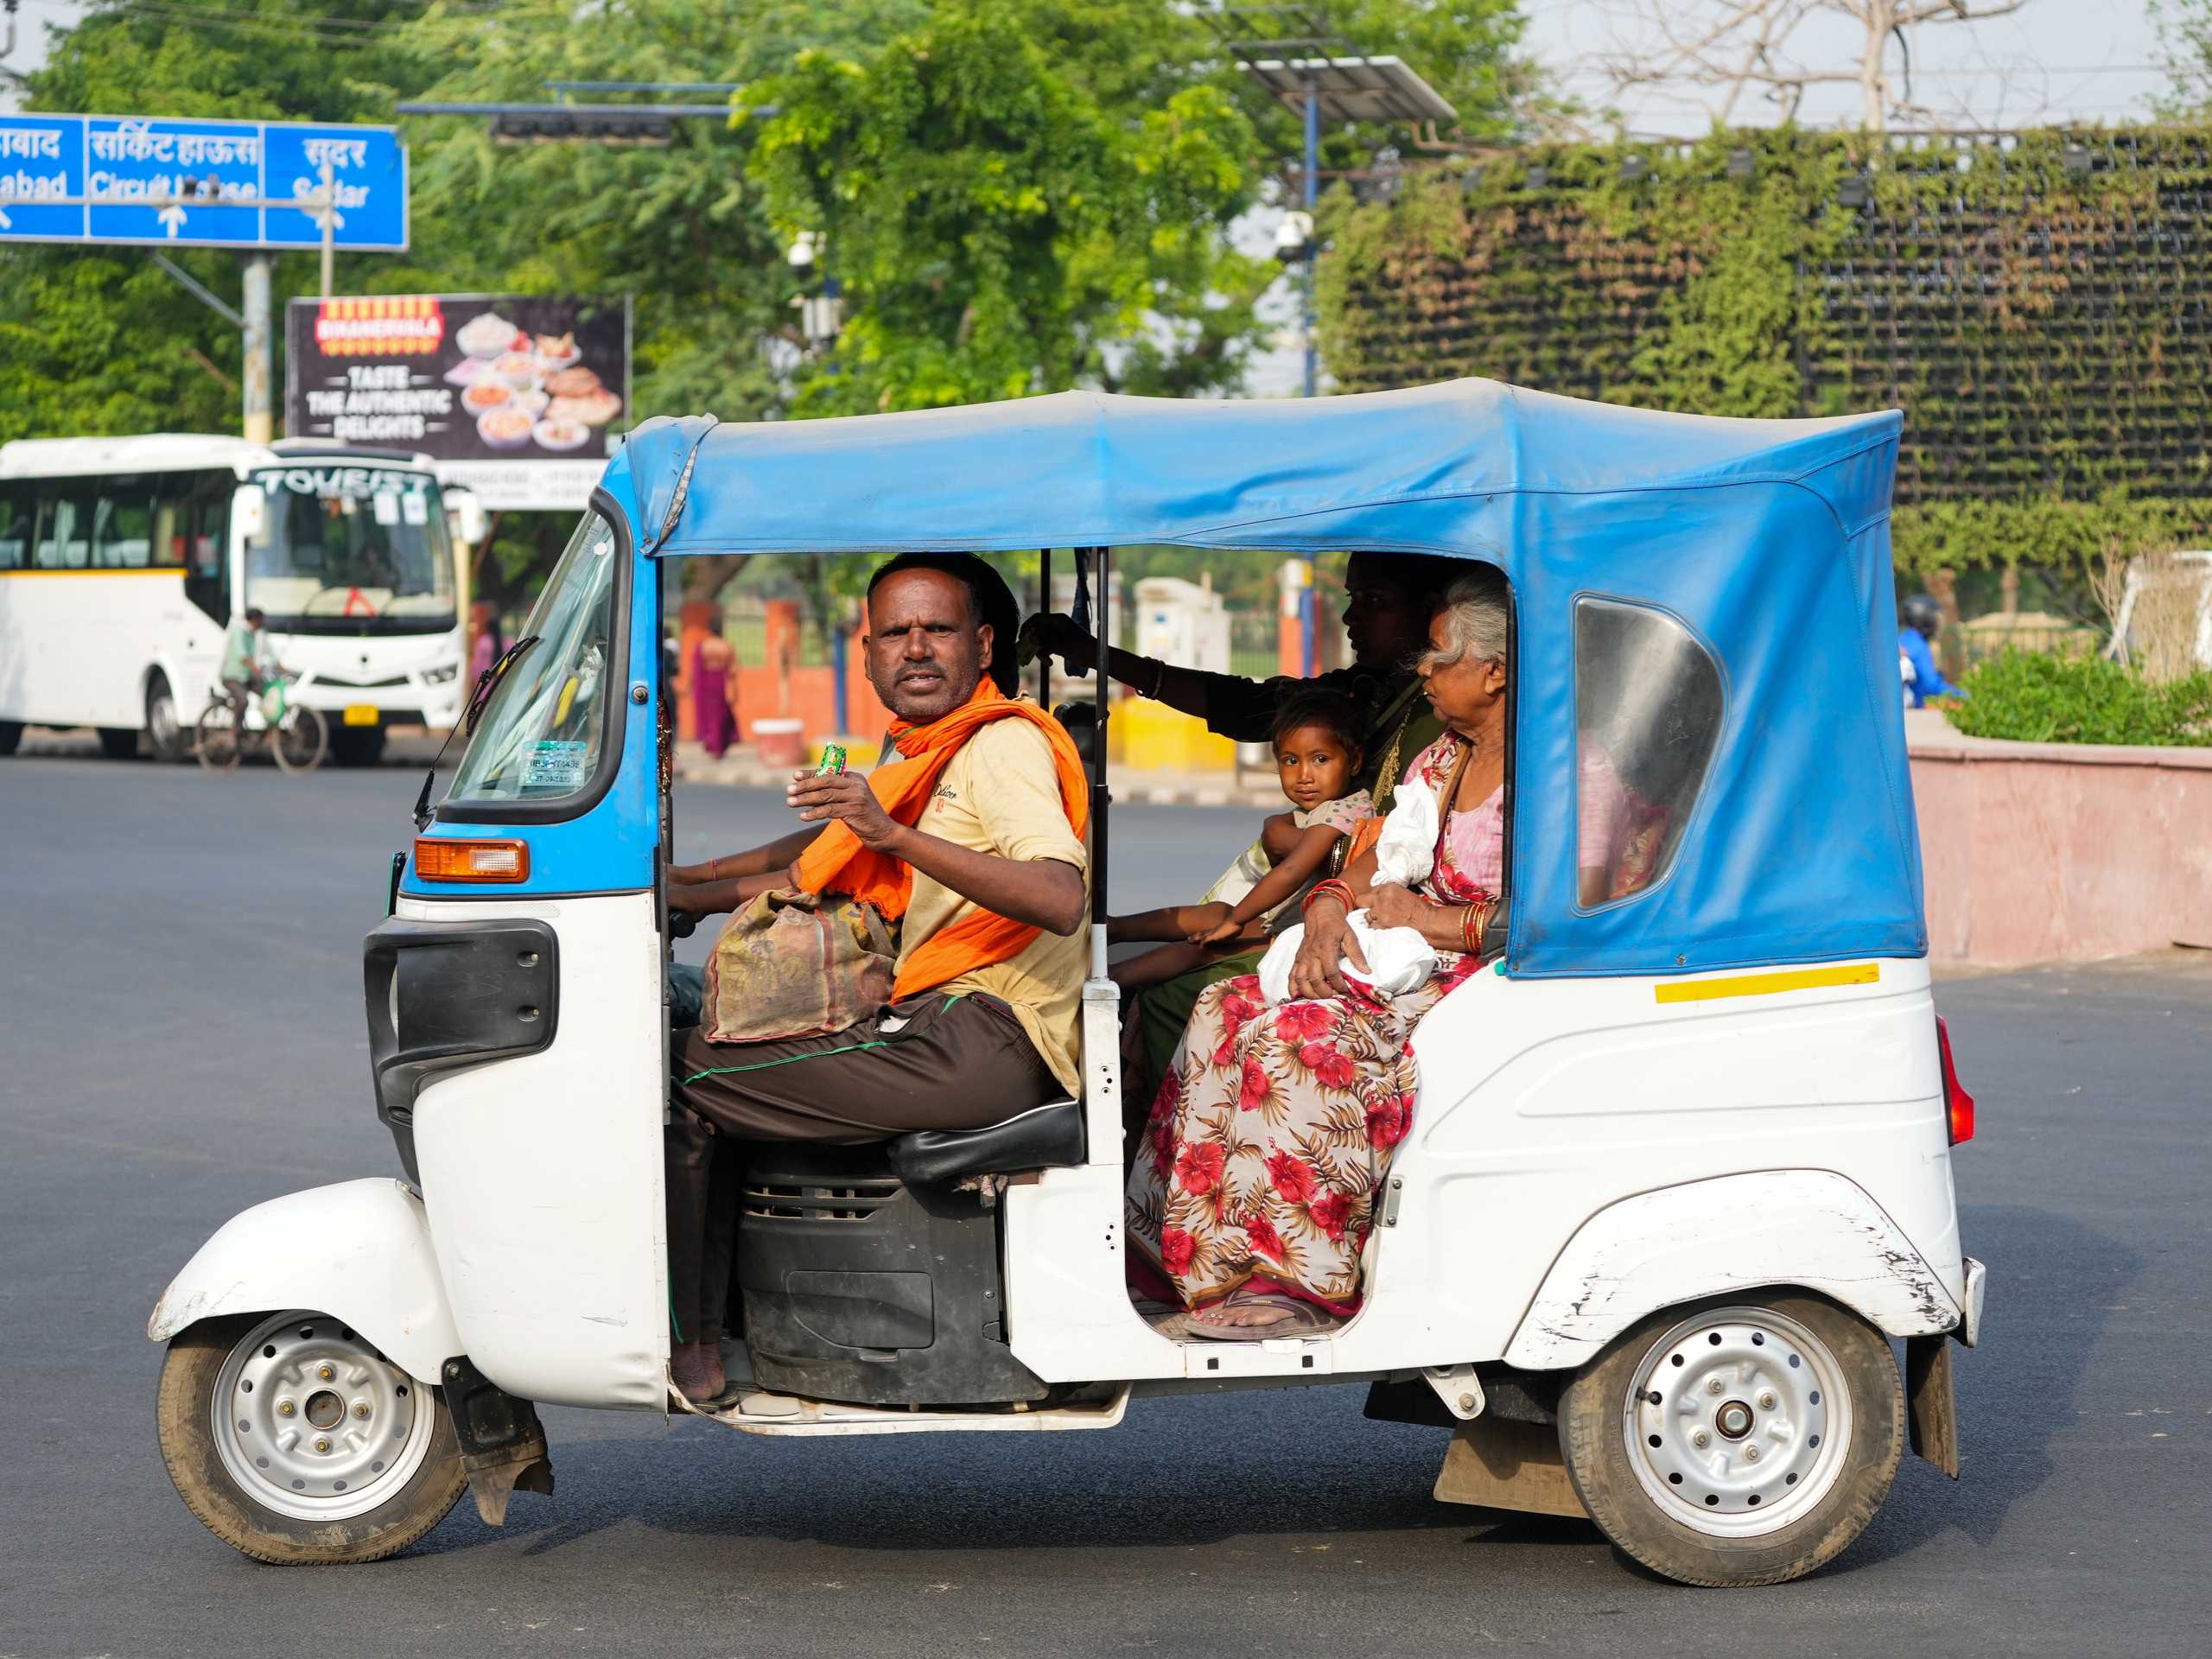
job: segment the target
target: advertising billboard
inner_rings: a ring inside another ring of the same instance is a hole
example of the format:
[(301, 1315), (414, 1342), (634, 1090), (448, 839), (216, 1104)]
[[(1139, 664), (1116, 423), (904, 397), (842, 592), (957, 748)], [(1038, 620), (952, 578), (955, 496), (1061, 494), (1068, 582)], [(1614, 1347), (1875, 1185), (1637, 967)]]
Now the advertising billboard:
[(409, 243), (408, 154), (393, 127), (62, 114), (0, 114), (0, 240), (228, 247), (255, 251), (320, 246), (321, 173), (330, 168), (336, 213), (332, 244), (346, 251), (404, 251)]
[(439, 295), (293, 299), (288, 311), (287, 435), (427, 453), (448, 483), (467, 485), (493, 509), (567, 511), (584, 508), (610, 452), (609, 433), (630, 426), (630, 308), (626, 296), (589, 299)]

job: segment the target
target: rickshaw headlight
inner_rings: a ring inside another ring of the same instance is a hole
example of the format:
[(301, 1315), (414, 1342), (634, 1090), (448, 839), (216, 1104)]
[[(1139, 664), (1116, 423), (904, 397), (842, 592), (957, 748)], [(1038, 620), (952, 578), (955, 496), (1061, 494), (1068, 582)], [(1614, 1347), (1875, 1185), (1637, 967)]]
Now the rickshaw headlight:
[(1946, 1023), (1939, 1015), (1936, 1020), (1947, 1114), (1949, 1143), (1955, 1145), (1974, 1139), (1975, 1130), (1975, 1103), (1973, 1096), (1961, 1086), (1955, 1071)]
[(519, 840), (491, 840), (417, 837), (415, 845), (414, 868), (418, 877), (425, 880), (486, 883), (513, 883), (526, 880), (531, 868), (528, 842)]

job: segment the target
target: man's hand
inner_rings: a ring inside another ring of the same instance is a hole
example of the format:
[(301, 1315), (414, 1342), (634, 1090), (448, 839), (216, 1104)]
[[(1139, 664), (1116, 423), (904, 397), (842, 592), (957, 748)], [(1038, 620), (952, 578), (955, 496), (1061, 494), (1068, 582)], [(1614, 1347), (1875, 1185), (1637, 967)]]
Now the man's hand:
[(1404, 887), (1391, 883), (1379, 883), (1370, 890), (1367, 899), (1370, 925), (1376, 929), (1410, 927), (1420, 929), (1433, 919), (1437, 908)]
[(988, 912), (1067, 938), (1081, 925), (1086, 900), (1084, 874), (1073, 866), (1051, 858), (1021, 861), (977, 852), (894, 821), (885, 812), (864, 778), (853, 774), (822, 775), (795, 773), (786, 799), (807, 822), (841, 821), (869, 849), (903, 861)]
[(787, 791), (787, 804), (798, 810), (801, 820), (812, 823), (835, 819), (846, 824), (866, 847), (876, 851), (888, 851), (909, 831), (887, 814), (863, 775), (848, 773), (822, 775), (804, 772), (794, 773)]
[(1096, 642), (1094, 635), (1080, 628), (1066, 614), (1040, 613), (1029, 618), (1016, 638), (1017, 664), (1027, 667), (1040, 656), (1057, 656), (1073, 667), (1095, 668)]

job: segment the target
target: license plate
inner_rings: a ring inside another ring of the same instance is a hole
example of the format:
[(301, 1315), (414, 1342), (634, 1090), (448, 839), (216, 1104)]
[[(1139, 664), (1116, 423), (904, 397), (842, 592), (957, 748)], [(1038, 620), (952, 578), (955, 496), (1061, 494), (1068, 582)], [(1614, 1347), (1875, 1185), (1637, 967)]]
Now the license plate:
[(343, 714), (343, 724), (348, 727), (373, 726), (378, 724), (379, 710), (375, 705), (346, 705)]

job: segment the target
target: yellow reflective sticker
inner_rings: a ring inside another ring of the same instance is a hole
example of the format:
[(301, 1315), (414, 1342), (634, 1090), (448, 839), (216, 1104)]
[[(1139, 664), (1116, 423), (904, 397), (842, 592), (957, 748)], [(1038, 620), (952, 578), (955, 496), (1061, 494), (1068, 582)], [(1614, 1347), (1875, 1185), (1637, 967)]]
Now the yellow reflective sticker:
[(1662, 1004), (1777, 994), (1798, 989), (1879, 982), (1879, 963), (1871, 962), (1845, 965), (1796, 969), (1709, 980), (1662, 984), (1655, 988), (1656, 1001)]

